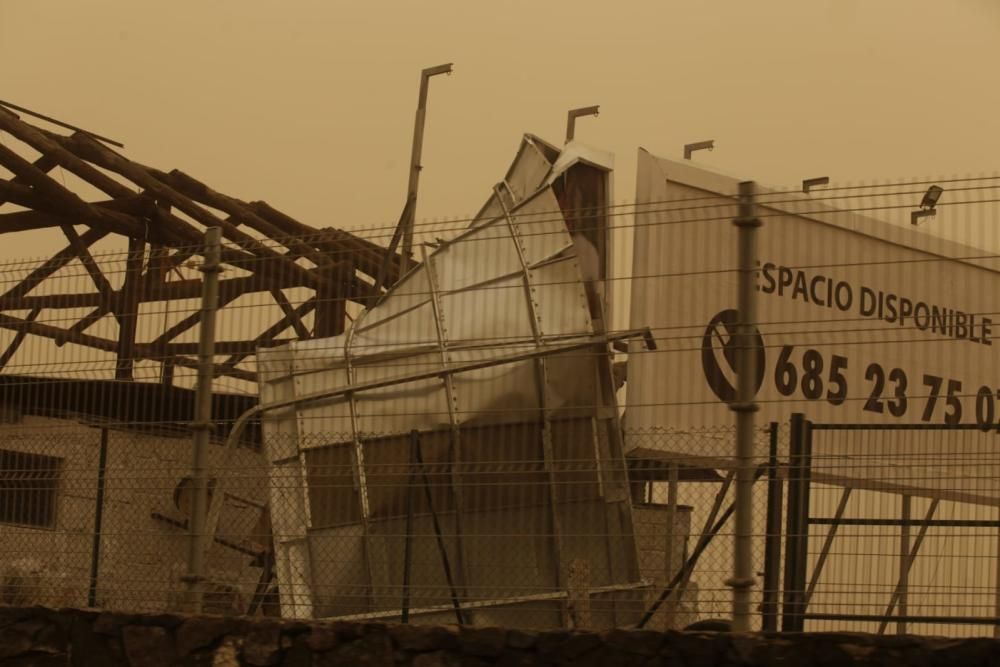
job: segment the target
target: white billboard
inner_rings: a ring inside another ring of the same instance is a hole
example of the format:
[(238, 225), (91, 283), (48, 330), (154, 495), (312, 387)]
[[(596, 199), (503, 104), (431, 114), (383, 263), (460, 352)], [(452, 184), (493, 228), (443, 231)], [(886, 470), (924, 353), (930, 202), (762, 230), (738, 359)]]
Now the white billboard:
[[(1000, 348), (1000, 264), (995, 255), (931, 236), (915, 227), (897, 225), (825, 206), (821, 197), (758, 188), (758, 320), (755, 347), (759, 362), (757, 423), (786, 422), (795, 411), (816, 422), (867, 424), (979, 424), (995, 438), (1000, 415), (1000, 377), (997, 353)], [(629, 361), (627, 428), (635, 434), (691, 430), (734, 424), (726, 402), (734, 398), (734, 356), (730, 327), (735, 320), (737, 288), (737, 229), (733, 224), (738, 180), (640, 151), (638, 160), (631, 327), (651, 326), (659, 348), (656, 352), (634, 352)], [(665, 449), (684, 456), (715, 458), (726, 455), (727, 441), (710, 448), (702, 438), (646, 438), (631, 445)], [(844, 437), (842, 446), (831, 445), (823, 454), (857, 456)], [(971, 432), (968, 447), (983, 449), (983, 435)], [(912, 195), (914, 209), (921, 195)]]

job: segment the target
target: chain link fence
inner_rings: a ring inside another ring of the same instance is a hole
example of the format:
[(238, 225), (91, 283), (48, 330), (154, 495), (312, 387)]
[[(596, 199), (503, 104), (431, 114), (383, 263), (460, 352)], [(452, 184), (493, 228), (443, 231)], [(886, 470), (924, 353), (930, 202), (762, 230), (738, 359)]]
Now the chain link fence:
[[(732, 220), (732, 199), (689, 192), (644, 193), (635, 207), (595, 206), (576, 189), (600, 172), (587, 172), (577, 180), (532, 189), (510, 176), (473, 219), (419, 228), (412, 269), (382, 271), (378, 260), (392, 228), (352, 236), (333, 231), (247, 243), (223, 240), (214, 353), (199, 361), (205, 246), (136, 242), (127, 254), (91, 246), (99, 240), (66, 226), (67, 248), (50, 260), (8, 262), (0, 274), (0, 602), (155, 612), (199, 610), (219, 614), (495, 625), (530, 628), (724, 627), (731, 616), (735, 501), (732, 314), (716, 305), (734, 296), (733, 267), (717, 242), (674, 244), (641, 238), (645, 230), (717, 232)], [(855, 288), (825, 275), (852, 265), (844, 255), (827, 265), (762, 262), (760, 298), (782, 303), (827, 295), (821, 316), (797, 318), (765, 309), (758, 324), (760, 416), (754, 434), (753, 569), (755, 626), (765, 630), (853, 629), (880, 632), (989, 633), (1000, 624), (995, 392), (970, 391), (972, 373), (989, 368), (989, 328), (984, 307), (967, 307), (961, 336), (930, 331), (942, 354), (959, 357), (968, 386), (933, 369), (917, 373), (917, 354), (899, 362), (865, 357), (875, 344), (894, 354), (928, 332), (915, 326), (887, 338), (871, 316), (848, 318), (848, 288), (860, 300), (896, 261), (873, 251), (858, 262), (881, 266)], [(628, 264), (601, 244), (638, 236), (638, 250), (666, 251), (677, 266), (648, 265), (637, 275), (610, 266)], [(283, 219), (270, 207), (217, 198), (174, 174), (171, 182), (239, 220)], [(813, 214), (801, 200), (776, 213), (782, 191), (763, 194), (765, 228)], [(209, 424), (197, 423), (196, 372), (199, 366), (214, 377)], [(987, 289), (979, 273), (995, 256), (963, 263), (963, 285)], [(871, 185), (862, 209), (904, 208)], [(543, 146), (531, 174), (548, 174), (560, 151)], [(200, 460), (193, 434), (207, 429), (209, 442)], [(826, 212), (826, 227), (856, 224)], [(627, 212), (634, 225), (609, 222)]]

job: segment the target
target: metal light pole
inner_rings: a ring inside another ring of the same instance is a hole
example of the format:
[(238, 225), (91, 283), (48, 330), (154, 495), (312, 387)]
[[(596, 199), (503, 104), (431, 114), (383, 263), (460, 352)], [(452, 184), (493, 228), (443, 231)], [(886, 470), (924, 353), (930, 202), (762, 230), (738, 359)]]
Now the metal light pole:
[(714, 140), (707, 140), (686, 144), (684, 147), (684, 159), (689, 160), (691, 159), (693, 152), (700, 150), (714, 150)]
[(403, 219), (399, 222), (402, 229), (402, 241), (401, 276), (408, 269), (411, 261), (414, 223), (420, 172), (422, 168), (421, 162), (428, 90), (430, 77), (441, 74), (449, 74), (453, 71), (452, 62), (422, 70), (413, 138), (407, 195)]
[(754, 584), (752, 556), (753, 521), (754, 447), (754, 413), (758, 407), (754, 399), (757, 388), (755, 384), (757, 356), (753, 347), (756, 336), (756, 231), (761, 223), (754, 215), (754, 182), (740, 182), (739, 187), (739, 201), (738, 214), (733, 223), (738, 227), (738, 268), (737, 377), (737, 399), (729, 406), (736, 414), (736, 477), (734, 560), (733, 576), (727, 583), (733, 590), (732, 615), (734, 632), (746, 632), (750, 630), (751, 608), (750, 592)]
[(201, 268), (203, 274), (202, 313), (199, 337), (198, 362), (194, 420), (191, 426), (193, 433), (192, 479), (194, 492), (190, 520), (188, 571), (183, 580), (186, 585), (186, 610), (190, 613), (200, 613), (203, 599), (204, 563), (206, 551), (205, 539), (207, 522), (209, 486), (208, 463), (209, 438), (212, 427), (212, 417), (211, 410), (216, 321), (219, 296), (219, 281), (222, 229), (214, 227), (206, 230), (204, 241), (204, 262)]
[(575, 133), (575, 122), (577, 117), (584, 116), (599, 116), (599, 105), (591, 106), (573, 109), (568, 112), (566, 135), (566, 144), (574, 139)]

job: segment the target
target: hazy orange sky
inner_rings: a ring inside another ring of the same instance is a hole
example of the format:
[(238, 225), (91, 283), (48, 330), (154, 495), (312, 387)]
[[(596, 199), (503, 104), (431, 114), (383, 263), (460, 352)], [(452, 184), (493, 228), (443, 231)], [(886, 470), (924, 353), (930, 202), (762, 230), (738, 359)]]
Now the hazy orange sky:
[[(635, 149), (641, 145), (660, 155), (679, 157), (683, 143), (710, 138), (718, 142), (715, 152), (698, 154), (697, 161), (778, 186), (821, 174), (843, 181), (993, 172), (1000, 162), (1000, 2), (993, 0), (882, 0), (775, 0), (767, 2), (443, 2), (265, 2), (261, 0), (155, 3), (109, 0), (51, 2), (0, 0), (0, 97), (124, 141), (129, 157), (160, 168), (179, 168), (228, 193), (246, 199), (264, 199), (312, 225), (349, 228), (394, 224), (403, 203), (419, 69), (452, 60), (456, 75), (432, 80), (418, 220), (474, 213), (506, 167), (524, 131), (561, 143), (568, 108), (600, 103), (601, 117), (580, 119), (576, 138), (617, 153), (616, 199), (634, 198)], [(57, 232), (12, 238), (2, 254), (43, 254), (64, 243)]]

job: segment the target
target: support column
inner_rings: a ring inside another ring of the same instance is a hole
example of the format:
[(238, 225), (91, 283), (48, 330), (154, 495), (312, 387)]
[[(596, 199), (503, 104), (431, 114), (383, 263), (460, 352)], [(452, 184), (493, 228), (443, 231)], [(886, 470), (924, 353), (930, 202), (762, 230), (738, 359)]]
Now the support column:
[(770, 433), (768, 472), (768, 495), (766, 523), (764, 578), (762, 604), (762, 632), (778, 632), (778, 619), (780, 576), (782, 505), (783, 501), (783, 481), (780, 477), (778, 463), (778, 443), (779, 425), (771, 422)]
[(738, 303), (737, 344), (738, 359), (737, 400), (729, 405), (736, 415), (736, 450), (735, 455), (736, 479), (734, 553), (733, 576), (727, 583), (733, 590), (732, 615), (734, 632), (749, 632), (751, 615), (751, 589), (754, 585), (754, 573), (752, 557), (753, 534), (754, 432), (754, 414), (758, 407), (754, 400), (757, 388), (755, 384), (757, 359), (754, 343), (756, 336), (756, 231), (761, 223), (754, 215), (754, 182), (740, 182), (739, 187), (739, 208), (737, 217), (733, 222), (738, 228)]
[[(900, 552), (900, 593), (898, 605), (898, 614), (901, 618), (897, 623), (897, 634), (905, 634), (907, 630), (907, 623), (905, 618), (908, 614), (908, 576), (907, 559), (910, 548), (910, 528), (909, 524), (911, 517), (911, 495), (902, 495), (901, 501)], [(902, 575), (905, 567), (905, 576)]]

